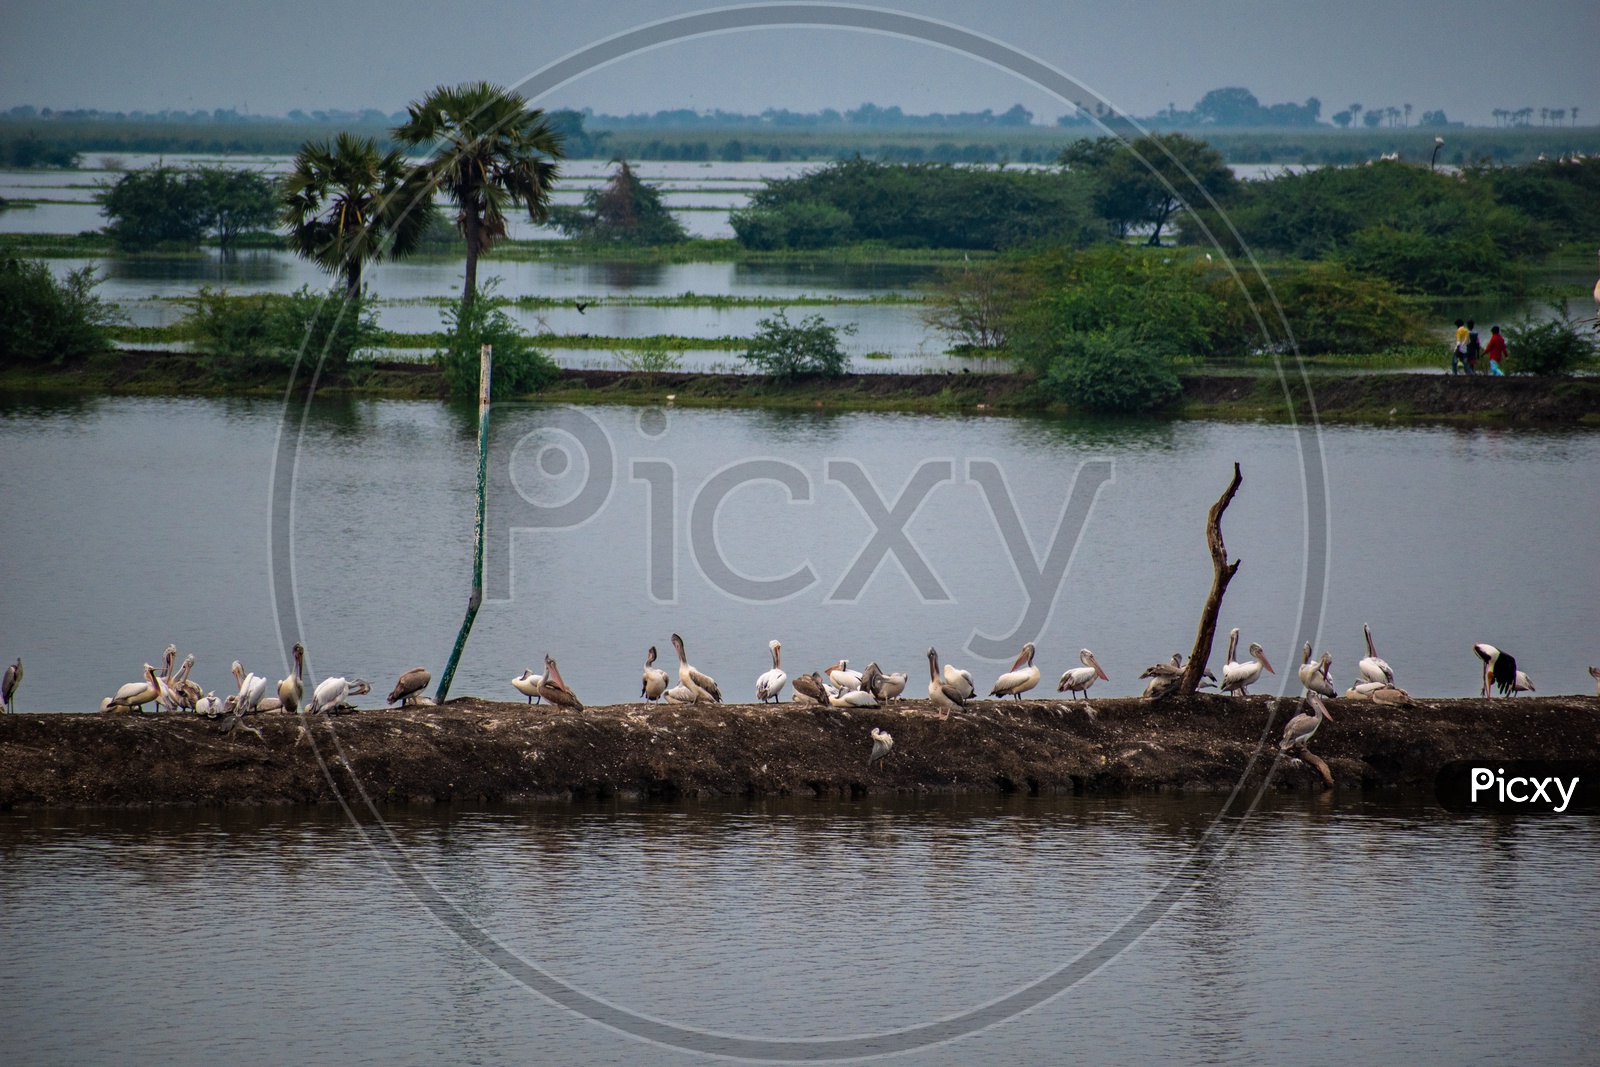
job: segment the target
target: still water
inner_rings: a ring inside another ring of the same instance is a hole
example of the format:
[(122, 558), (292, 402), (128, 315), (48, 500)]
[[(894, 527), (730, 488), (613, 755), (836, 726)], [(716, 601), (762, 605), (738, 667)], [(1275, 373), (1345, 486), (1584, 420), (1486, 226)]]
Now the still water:
[[(685, 1026), (771, 1038), (840, 1037), (925, 1023), (1001, 996), (1084, 952), (1148, 899), (1188, 858), (1219, 806), (1218, 798), (1050, 798), (410, 809), (389, 812), (398, 842), (443, 894), (506, 946), (570, 983), (628, 1009)], [(1091, 977), (1027, 1015), (893, 1063), (1591, 1063), (1600, 1031), (1600, 835), (1585, 817), (1490, 821), (1449, 816), (1423, 798), (1340, 795), (1268, 797), (1222, 861), (1140, 939)], [(9, 1063), (704, 1063), (707, 1059), (639, 1043), (552, 1007), (483, 962), (418, 906), (336, 810), (0, 813), (0, 1002)]]
[[(1092, 648), (1110, 676), (1094, 695), (1136, 695), (1142, 668), (1189, 646), (1211, 575), (1203, 517), (1240, 461), (1246, 481), (1224, 522), (1228, 548), (1242, 562), (1220, 621), (1263, 645), (1274, 668), (1262, 693), (1293, 685), (1298, 619), (1309, 609), (1340, 686), (1350, 683), (1365, 621), (1404, 687), (1429, 696), (1467, 695), (1478, 688), (1474, 640), (1510, 649), (1543, 694), (1593, 691), (1585, 666), (1598, 661), (1600, 433), (1489, 429), (1326, 427), (1320, 435), (1328, 499), (1327, 583), (1307, 582), (1307, 512), (1300, 454), (1317, 442), (1278, 425), (520, 405), (497, 405), (493, 418), (487, 595), (452, 692), (516, 698), (507, 681), (551, 652), (586, 703), (634, 698), (645, 649), (683, 633), (693, 662), (742, 700), (768, 665), (767, 640), (781, 639), (790, 675), (845, 659), (918, 674), (930, 644), (985, 680), (998, 675), (1024, 641), (1035, 640), (1047, 680)], [(414, 401), (319, 401), (281, 455), (294, 477), (292, 503), (275, 514), (269, 493), (282, 406), (260, 399), (51, 399), (0, 396), (0, 659), (25, 658), (22, 710), (86, 710), (130, 680), (170, 642), (197, 656), (195, 680), (227, 693), (231, 660), (276, 679), (286, 670), (282, 639), (298, 623), (314, 676), (364, 676), (382, 694), (403, 670), (422, 663), (438, 674), (460, 624), (470, 582), (476, 412)], [(274, 583), (273, 523), (290, 538)]]

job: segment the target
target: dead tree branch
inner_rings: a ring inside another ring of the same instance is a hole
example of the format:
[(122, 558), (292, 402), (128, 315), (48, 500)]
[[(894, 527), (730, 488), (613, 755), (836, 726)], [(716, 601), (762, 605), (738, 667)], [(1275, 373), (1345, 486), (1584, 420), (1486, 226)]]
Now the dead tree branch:
[(1240, 559), (1229, 564), (1220, 524), (1222, 516), (1243, 481), (1240, 466), (1236, 461), (1232, 479), (1226, 490), (1209, 511), (1207, 523), (1207, 540), (1214, 567), (1214, 580), (1200, 619), (1196, 641), (1182, 678), (1179, 691), (1183, 696), (1195, 693), (1203, 676), (1211, 651), (1222, 600), (1228, 585), (1240, 565)]

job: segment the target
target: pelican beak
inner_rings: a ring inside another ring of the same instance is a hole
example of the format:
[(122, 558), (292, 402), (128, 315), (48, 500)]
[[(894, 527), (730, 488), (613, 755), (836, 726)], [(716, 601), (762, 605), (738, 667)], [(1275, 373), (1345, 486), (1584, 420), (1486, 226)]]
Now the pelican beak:
[(1098, 663), (1097, 659), (1091, 657), (1091, 661), (1098, 677), (1103, 680), (1109, 681), (1110, 679)]
[(1264, 653), (1260, 655), (1261, 661), (1266, 670), (1270, 673), (1276, 673)]

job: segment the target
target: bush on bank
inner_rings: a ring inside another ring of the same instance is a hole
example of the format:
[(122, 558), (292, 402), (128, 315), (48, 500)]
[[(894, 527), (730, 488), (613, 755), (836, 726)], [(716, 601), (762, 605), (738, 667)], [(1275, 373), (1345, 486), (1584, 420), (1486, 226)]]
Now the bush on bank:
[(485, 343), (492, 346), (491, 399), (505, 399), (543, 389), (557, 380), (560, 372), (558, 365), (533, 346), (532, 341), (494, 296), (497, 280), (493, 278), (479, 289), (476, 299), (464, 305), (460, 299), (452, 300), (442, 312), (446, 330), (445, 347), (434, 354), (433, 361), (440, 369), (452, 397), (474, 397), (478, 395), (481, 363), (480, 350)]
[(375, 349), (382, 336), (373, 306), (365, 293), (356, 300), (345, 300), (342, 296), (315, 292), (307, 286), (292, 294), (250, 294), (237, 296), (202, 286), (194, 296), (182, 301), (190, 310), (181, 324), (210, 369), (223, 377), (236, 377), (293, 364), (298, 357), (307, 361), (307, 370), (319, 366), (323, 375), (341, 374), (352, 360)]
[(93, 293), (97, 283), (93, 267), (81, 268), (58, 280), (42, 261), (7, 258), (0, 262), (0, 359), (6, 366), (44, 363), (59, 364), (70, 357), (110, 349), (109, 328), (124, 320), (121, 312)]

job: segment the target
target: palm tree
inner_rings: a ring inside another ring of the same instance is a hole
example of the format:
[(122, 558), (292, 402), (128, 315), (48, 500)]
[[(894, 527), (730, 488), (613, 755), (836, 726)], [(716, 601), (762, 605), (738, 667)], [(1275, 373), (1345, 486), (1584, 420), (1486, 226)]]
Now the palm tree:
[(325, 140), (304, 143), (282, 185), (281, 217), (297, 254), (343, 276), (347, 299), (359, 298), (364, 263), (405, 256), (416, 249), (435, 216), (427, 173), (406, 163), (398, 149), (381, 155), (374, 140), (341, 132), (331, 144)]
[(1352, 125), (1359, 120), (1363, 107), (1360, 103), (1353, 103), (1349, 106), (1349, 110), (1352, 116)]
[(475, 296), (478, 257), (506, 234), (506, 210), (521, 201), (535, 223), (548, 218), (552, 185), (559, 175), (557, 161), (564, 158), (561, 135), (550, 123), (542, 109), (529, 109), (523, 96), (484, 81), (452, 87), (439, 87), (408, 108), (409, 119), (394, 130), (395, 140), (411, 146), (435, 145), (435, 154), (427, 165), (433, 184), (447, 193), (458, 208), (456, 223), (467, 245), (463, 305), (469, 305)]
[(1406, 126), (1410, 126), (1410, 119), (1413, 109), (1413, 105), (1409, 103), (1405, 103), (1403, 106), (1404, 116)]

